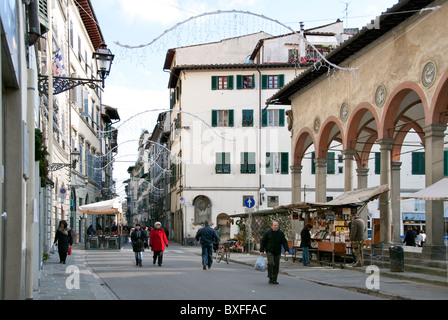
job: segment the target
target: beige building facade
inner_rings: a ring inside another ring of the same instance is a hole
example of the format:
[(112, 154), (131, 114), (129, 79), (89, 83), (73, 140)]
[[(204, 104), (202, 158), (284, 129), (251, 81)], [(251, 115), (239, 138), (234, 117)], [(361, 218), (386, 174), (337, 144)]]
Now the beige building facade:
[[(344, 69), (317, 65), (310, 68), (269, 99), (286, 104), (290, 103), (292, 112), (287, 120), (291, 123), (293, 163), (293, 202), (301, 201), (302, 182), (301, 170), (303, 160), (310, 157), (309, 148), (313, 145), (315, 152), (315, 177), (316, 201), (326, 201), (327, 157), (331, 144), (335, 142), (342, 146), (344, 157), (344, 190), (353, 190), (355, 178), (359, 189), (367, 186), (368, 165), (373, 145), (380, 145), (380, 183), (389, 185), (390, 191), (382, 195), (379, 200), (381, 241), (387, 245), (400, 242), (397, 223), (401, 220), (399, 216), (400, 176), (400, 163), (404, 139), (410, 132), (418, 134), (424, 151), (424, 169), (426, 187), (448, 175), (444, 138), (446, 134), (448, 91), (448, 60), (444, 52), (448, 41), (444, 31), (447, 27), (448, 4), (444, 1), (401, 1), (391, 8), (373, 24), (366, 27), (327, 56), (328, 61)], [(426, 201), (426, 227), (427, 237), (425, 251), (435, 258), (446, 258), (446, 249), (444, 242), (447, 225), (444, 221), (443, 201)]]

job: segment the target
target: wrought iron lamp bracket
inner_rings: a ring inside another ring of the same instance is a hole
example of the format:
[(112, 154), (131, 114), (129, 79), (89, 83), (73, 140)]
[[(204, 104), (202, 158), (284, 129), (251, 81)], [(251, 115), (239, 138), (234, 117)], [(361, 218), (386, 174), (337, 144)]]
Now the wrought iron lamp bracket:
[[(81, 78), (63, 77), (53, 76), (53, 86), (54, 90), (53, 95), (55, 95), (67, 91), (76, 87), (80, 85), (86, 85), (92, 89), (96, 90), (96, 88), (101, 88), (97, 83), (102, 83), (104, 87), (104, 81), (101, 79), (85, 79)], [(48, 76), (43, 75), (39, 75), (38, 80), (39, 81), (38, 88), (40, 93), (43, 94), (48, 95)]]

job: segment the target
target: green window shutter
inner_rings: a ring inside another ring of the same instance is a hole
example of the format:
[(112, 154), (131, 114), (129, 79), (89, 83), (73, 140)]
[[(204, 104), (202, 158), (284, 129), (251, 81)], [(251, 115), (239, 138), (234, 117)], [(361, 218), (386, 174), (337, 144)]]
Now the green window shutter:
[(335, 174), (335, 153), (333, 152), (327, 152), (327, 174)]
[(218, 119), (218, 111), (216, 110), (212, 110), (212, 127), (217, 127)]
[(243, 82), (242, 75), (237, 75), (237, 89), (242, 89), (243, 87)]
[(266, 174), (273, 174), (273, 165), (272, 153), (267, 152), (266, 155)]
[(211, 86), (212, 90), (217, 90), (218, 86), (217, 81), (217, 76), (212, 76), (211, 81)]
[(234, 125), (234, 111), (235, 110), (232, 109), (228, 110), (229, 116), (229, 127), (233, 127)]
[(256, 87), (255, 84), (255, 74), (253, 74), (252, 77), (252, 88), (254, 89)]
[(375, 155), (375, 174), (380, 174), (381, 168), (381, 154), (380, 152), (376, 152)]
[(268, 112), (265, 108), (263, 111), (262, 109), (262, 127), (267, 127), (268, 121)]
[(288, 174), (289, 172), (289, 156), (288, 152), (284, 153), (281, 153), (281, 174)]
[(285, 79), (284, 74), (280, 74), (279, 77), (279, 88), (282, 88), (284, 85)]
[(444, 153), (444, 176), (448, 176), (448, 150), (445, 150)]
[(224, 162), (223, 169), (223, 173), (230, 173), (231, 169), (230, 153), (226, 152), (227, 153), (223, 153), (223, 164)]
[(223, 153), (216, 153), (216, 162), (215, 169), (216, 173), (223, 173)]
[(311, 173), (314, 174), (315, 174), (315, 160), (314, 162), (315, 156), (315, 152), (312, 152), (311, 167)]
[(248, 155), (247, 152), (242, 152), (241, 155), (241, 173), (247, 173), (248, 169), (247, 168), (247, 159)]
[(279, 126), (281, 127), (285, 126), (285, 109), (280, 109), (279, 112)]
[(228, 89), (231, 90), (233, 89), (234, 78), (233, 74), (232, 76), (228, 76)]
[(413, 152), (412, 155), (412, 174), (415, 175), (421, 175), (425, 174), (425, 153), (423, 152)]
[(266, 75), (262, 75), (262, 89), (267, 89), (268, 87), (268, 76)]
[(251, 152), (249, 153), (248, 154), (248, 166), (247, 164), (248, 173), (256, 173), (256, 162), (255, 157), (256, 159), (256, 153), (252, 152)]

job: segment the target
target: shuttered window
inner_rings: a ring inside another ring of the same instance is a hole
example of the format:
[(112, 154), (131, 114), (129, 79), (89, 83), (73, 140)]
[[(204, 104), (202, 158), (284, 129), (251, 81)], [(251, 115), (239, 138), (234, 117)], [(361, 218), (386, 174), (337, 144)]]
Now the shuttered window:
[(247, 173), (252, 174), (256, 173), (255, 153), (251, 152), (242, 152), (241, 155), (241, 173)]
[(216, 153), (216, 161), (215, 170), (217, 174), (229, 174), (231, 169), (230, 157), (230, 153), (226, 152), (219, 152), (221, 153)]

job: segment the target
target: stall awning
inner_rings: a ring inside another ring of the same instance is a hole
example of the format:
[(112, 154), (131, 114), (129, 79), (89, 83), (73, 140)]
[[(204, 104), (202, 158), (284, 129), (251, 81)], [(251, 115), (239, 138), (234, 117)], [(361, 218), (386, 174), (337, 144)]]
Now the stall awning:
[[(270, 210), (264, 210), (252, 213), (254, 215), (265, 215), (279, 213), (283, 213), (289, 210), (318, 209), (323, 209), (338, 206), (358, 206), (362, 204), (373, 200), (379, 197), (383, 193), (389, 191), (389, 185), (380, 185), (382, 186), (373, 187), (369, 188), (350, 191), (345, 192), (336, 198), (329, 202), (324, 203), (312, 202), (303, 202), (280, 206), (274, 208)], [(244, 217), (249, 214), (245, 213), (243, 214), (239, 214), (231, 215), (231, 217)]]
[(97, 215), (111, 214), (116, 214), (121, 213), (122, 210), (121, 203), (118, 199), (110, 199), (112, 200), (108, 200), (89, 204), (81, 206), (78, 207), (78, 210), (83, 213)]
[(399, 197), (400, 200), (412, 199), (431, 200), (448, 200), (448, 178), (444, 178), (439, 181), (424, 189), (412, 194), (405, 196)]

